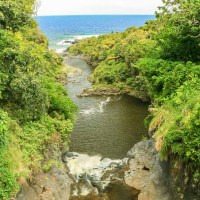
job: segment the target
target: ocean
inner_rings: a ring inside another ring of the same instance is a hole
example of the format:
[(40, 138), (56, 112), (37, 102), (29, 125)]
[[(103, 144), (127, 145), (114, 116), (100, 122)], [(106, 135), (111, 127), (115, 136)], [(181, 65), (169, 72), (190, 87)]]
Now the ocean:
[(49, 47), (59, 53), (62, 53), (65, 49), (69, 47), (74, 40), (78, 39), (82, 39), (103, 34), (114, 32), (121, 32), (132, 26), (143, 26), (146, 21), (155, 19), (155, 15), (81, 15), (75, 16), (40, 16), (36, 17), (40, 29), (45, 33), (49, 40)]

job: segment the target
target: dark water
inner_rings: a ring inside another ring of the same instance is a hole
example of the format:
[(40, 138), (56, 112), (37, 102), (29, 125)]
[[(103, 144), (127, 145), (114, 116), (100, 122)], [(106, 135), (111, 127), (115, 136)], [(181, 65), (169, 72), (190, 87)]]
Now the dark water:
[(155, 19), (155, 15), (81, 15), (77, 16), (41, 16), (36, 18), (39, 24), (39, 28), (46, 34), (49, 40), (50, 47), (55, 49), (56, 51), (60, 53), (70, 45), (64, 42), (65, 40), (72, 41), (76, 39), (81, 39), (95, 35), (97, 35), (114, 32), (121, 32), (128, 28), (132, 26), (143, 26), (146, 21), (150, 20)]
[(66, 87), (69, 91), (69, 93), (74, 102), (79, 106), (79, 111), (75, 125), (75, 128), (72, 134), (70, 147), (70, 151), (73, 151), (81, 153), (86, 153), (90, 155), (94, 155), (98, 154), (110, 158), (123, 158), (133, 145), (141, 140), (142, 136), (146, 136), (147, 130), (145, 129), (143, 121), (148, 114), (148, 105), (135, 98), (127, 96), (113, 97), (77, 97), (81, 92), (85, 88), (91, 87), (91, 83), (87, 79), (92, 72), (94, 67), (89, 66), (86, 62), (78, 58), (67, 58), (65, 62), (69, 65), (82, 69), (82, 73), (79, 77), (69, 78), (69, 82)]
[(111, 188), (109, 192), (108, 193), (109, 198), (112, 200), (138, 200), (138, 197), (139, 191), (136, 190), (136, 189), (126, 186), (119, 184), (114, 184), (116, 185), (111, 185)]

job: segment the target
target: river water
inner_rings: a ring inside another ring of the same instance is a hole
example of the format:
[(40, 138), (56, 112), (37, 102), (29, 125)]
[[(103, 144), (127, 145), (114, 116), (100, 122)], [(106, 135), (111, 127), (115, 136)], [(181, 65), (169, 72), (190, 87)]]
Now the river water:
[(141, 141), (142, 137), (147, 136), (147, 130), (144, 126), (144, 120), (148, 113), (148, 105), (135, 98), (125, 95), (114, 97), (93, 96), (91, 97), (78, 97), (81, 93), (83, 89), (91, 87), (91, 83), (87, 80), (94, 69), (92, 66), (88, 65), (85, 61), (80, 58), (72, 57), (65, 58), (65, 63), (69, 66), (76, 67), (78, 71), (75, 76), (69, 76), (66, 88), (69, 92), (69, 95), (77, 106), (78, 104), (79, 110), (76, 119), (75, 127), (71, 136), (70, 151), (81, 153), (85, 153), (89, 155), (98, 155), (113, 159), (119, 159), (124, 158), (126, 154), (137, 142)]

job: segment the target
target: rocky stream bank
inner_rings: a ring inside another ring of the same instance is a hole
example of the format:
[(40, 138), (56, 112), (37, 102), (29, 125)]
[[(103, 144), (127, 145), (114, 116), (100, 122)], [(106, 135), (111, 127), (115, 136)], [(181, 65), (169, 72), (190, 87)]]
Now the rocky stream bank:
[(47, 172), (41, 172), (35, 175), (31, 183), (24, 184), (21, 191), (18, 196), (17, 200), (95, 200), (162, 200), (171, 200), (172, 198), (170, 194), (169, 183), (168, 166), (166, 162), (161, 162), (159, 156), (154, 147), (154, 142), (151, 138), (150, 140), (140, 142), (133, 147), (127, 154), (126, 158), (119, 160), (113, 160), (106, 158), (102, 158), (99, 156), (90, 156), (73, 152), (66, 152), (63, 154), (56, 153), (54, 148), (49, 149), (54, 158), (63, 162), (60, 166), (56, 165), (52, 165), (51, 169)]

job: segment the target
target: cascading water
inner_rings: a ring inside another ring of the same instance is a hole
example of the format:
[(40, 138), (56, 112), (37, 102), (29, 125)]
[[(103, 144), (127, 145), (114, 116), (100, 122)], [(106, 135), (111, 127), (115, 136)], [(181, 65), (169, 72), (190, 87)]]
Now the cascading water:
[(87, 115), (85, 116), (97, 113), (103, 113), (104, 111), (104, 107), (112, 100), (111, 97), (107, 97), (106, 100), (103, 100), (99, 102), (99, 104), (95, 107), (90, 108), (88, 109), (84, 109), (80, 111), (80, 114)]
[(75, 67), (68, 76), (68, 82), (67, 87), (70, 96), (79, 107), (79, 111), (72, 136), (70, 147), (70, 151), (63, 156), (63, 160), (65, 163), (74, 182), (71, 192), (71, 200), (80, 200), (85, 199), (90, 200), (123, 200), (136, 200), (138, 192), (133, 188), (129, 188), (124, 182), (124, 172), (128, 159), (123, 159), (128, 151), (133, 145), (141, 140), (142, 135), (147, 134), (143, 122), (148, 113), (146, 104), (132, 97), (125, 96), (115, 97), (117, 96), (109, 97), (100, 96), (96, 97), (79, 97), (83, 89), (88, 88), (92, 86), (88, 79), (94, 68), (79, 58), (71, 57), (67, 57), (65, 62), (71, 67)]
[(71, 192), (71, 200), (80, 199), (88, 199), (92, 198), (95, 200), (96, 198), (104, 200), (105, 198), (109, 200), (125, 200), (136, 200), (137, 198), (138, 191), (132, 188), (128, 188), (124, 183), (124, 169), (127, 166), (128, 158), (126, 158), (119, 160), (114, 160), (107, 158), (103, 158), (99, 156), (90, 156), (86, 154), (81, 154), (73, 152), (69, 152), (63, 155), (63, 162), (65, 163), (74, 182)]

